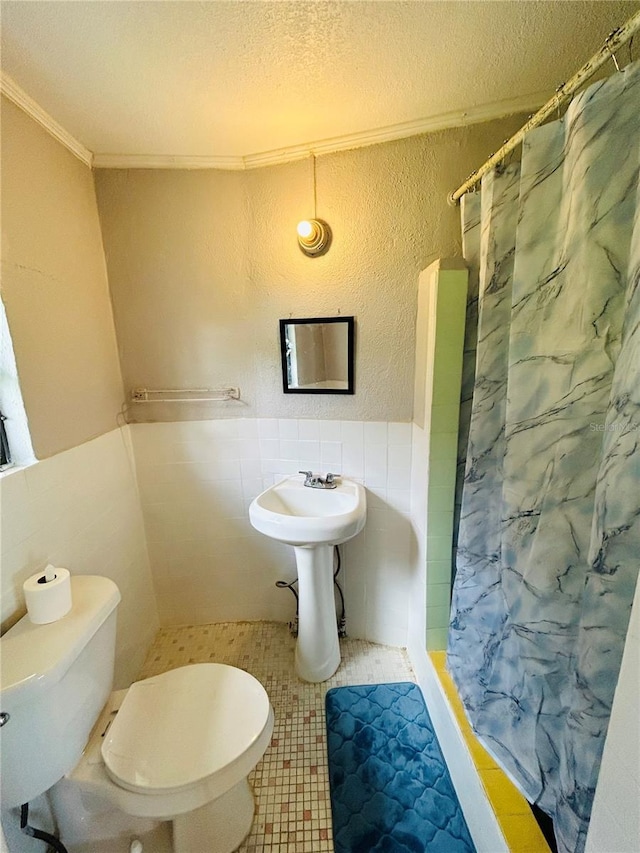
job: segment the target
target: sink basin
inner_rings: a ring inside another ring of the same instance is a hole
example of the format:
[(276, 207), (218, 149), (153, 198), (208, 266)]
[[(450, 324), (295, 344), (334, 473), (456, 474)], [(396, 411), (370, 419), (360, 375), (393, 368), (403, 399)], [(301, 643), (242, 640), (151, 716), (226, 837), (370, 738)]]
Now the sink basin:
[(335, 489), (316, 489), (304, 486), (304, 477), (292, 476), (262, 492), (250, 505), (249, 513), (251, 523), (255, 529), (271, 538), (295, 546), (310, 546), (320, 544), (336, 545), (345, 542), (359, 533), (364, 526), (366, 518), (366, 497), (364, 488), (358, 483), (341, 478)]
[(298, 577), (298, 634), (295, 655), (295, 671), (304, 681), (321, 682), (331, 677), (337, 669), (341, 659), (337, 627), (334, 594), (334, 547), (354, 537), (363, 529), (366, 519), (366, 494), (362, 485), (346, 479), (338, 479), (336, 489), (316, 489), (304, 486), (304, 476), (292, 476), (266, 490), (253, 500), (249, 509), (250, 522), (255, 529), (267, 536), (294, 547)]

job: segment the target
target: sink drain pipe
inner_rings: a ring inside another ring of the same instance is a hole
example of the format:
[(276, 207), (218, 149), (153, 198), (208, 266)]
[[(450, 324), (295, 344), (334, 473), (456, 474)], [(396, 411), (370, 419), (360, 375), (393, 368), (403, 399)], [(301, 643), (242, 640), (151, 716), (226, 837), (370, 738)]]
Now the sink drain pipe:
[[(346, 616), (344, 595), (341, 586), (337, 579), (339, 573), (341, 569), (341, 554), (337, 544), (334, 548), (334, 563), (335, 569), (333, 577), (334, 584), (337, 590), (341, 604), (341, 614), (338, 620), (338, 637), (343, 638), (347, 637), (346, 626)], [(283, 589), (289, 589), (294, 595), (296, 602), (296, 613), (294, 619), (289, 624), (290, 633), (296, 638), (298, 634), (299, 602), (299, 598), (297, 588), (298, 579), (297, 578), (290, 582), (280, 580), (275, 583), (276, 587)]]
[(344, 638), (347, 636), (346, 627), (346, 616), (344, 595), (340, 584), (337, 579), (339, 573), (341, 569), (341, 554), (337, 544), (334, 548), (334, 565), (336, 566), (333, 577), (334, 585), (337, 589), (341, 603), (341, 614), (338, 620), (338, 634), (340, 638)]
[(297, 637), (298, 633), (299, 605), (299, 598), (296, 586), (298, 581), (297, 578), (290, 582), (280, 580), (275, 583), (276, 587), (283, 589), (289, 589), (294, 595), (296, 602), (296, 611), (294, 619), (290, 622), (288, 624), (289, 629), (292, 636)]

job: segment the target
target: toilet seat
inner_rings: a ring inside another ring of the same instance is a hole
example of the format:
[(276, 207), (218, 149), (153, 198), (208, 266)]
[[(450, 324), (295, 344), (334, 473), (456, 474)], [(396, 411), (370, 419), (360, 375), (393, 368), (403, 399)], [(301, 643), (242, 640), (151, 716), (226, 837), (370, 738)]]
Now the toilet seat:
[(128, 690), (121, 707), (103, 740), (101, 751), (107, 774), (118, 786), (133, 792), (159, 795), (180, 792), (205, 782), (210, 794), (216, 789), (223, 793), (247, 775), (261, 758), (270, 737), (273, 717), (268, 697), (262, 685), (251, 675), (235, 667), (210, 663), (182, 667), (133, 684)]

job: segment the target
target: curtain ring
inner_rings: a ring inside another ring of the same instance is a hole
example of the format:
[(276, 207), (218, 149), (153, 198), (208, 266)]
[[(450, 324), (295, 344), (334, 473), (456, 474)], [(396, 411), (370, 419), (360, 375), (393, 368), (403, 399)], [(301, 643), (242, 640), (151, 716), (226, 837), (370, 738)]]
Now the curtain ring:
[(616, 57), (614, 53), (611, 49), (612, 48), (608, 47), (609, 52), (612, 60), (617, 71), (620, 72), (621, 70)]
[(560, 121), (560, 114), (561, 100), (560, 96), (566, 84), (567, 83), (563, 82), (556, 87), (555, 91), (555, 95), (557, 99), (556, 104), (556, 110), (557, 120)]
[[(507, 158), (509, 155), (509, 151), (507, 154), (503, 154), (499, 164), (500, 174), (504, 174), (508, 166), (507, 162)], [(508, 139), (504, 139), (501, 147), (504, 147), (508, 141)]]

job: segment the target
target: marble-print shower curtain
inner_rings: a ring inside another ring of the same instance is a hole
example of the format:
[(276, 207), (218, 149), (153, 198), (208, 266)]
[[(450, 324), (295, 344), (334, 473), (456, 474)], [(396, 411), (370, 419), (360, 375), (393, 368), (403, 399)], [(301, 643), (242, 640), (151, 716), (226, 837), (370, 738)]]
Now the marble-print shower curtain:
[[(640, 62), (578, 95), (563, 119), (535, 130), (525, 139), (521, 162), (483, 179), (478, 226), (463, 222), (467, 243), (479, 237), (479, 290), (476, 364), (447, 661), (475, 730), (526, 794), (553, 817), (560, 851), (578, 853), (583, 849), (640, 561)], [(478, 220), (478, 197), (463, 207), (463, 217)]]

